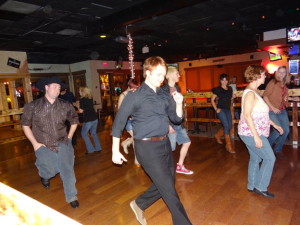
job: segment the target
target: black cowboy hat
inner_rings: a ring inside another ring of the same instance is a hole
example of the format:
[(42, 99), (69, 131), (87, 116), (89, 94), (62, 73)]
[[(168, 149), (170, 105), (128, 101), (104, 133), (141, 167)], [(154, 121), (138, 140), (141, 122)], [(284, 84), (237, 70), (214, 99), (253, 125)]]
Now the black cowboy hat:
[(60, 79), (61, 78), (55, 77), (45, 77), (47, 78), (40, 79), (37, 83), (37, 85), (36, 85), (38, 89), (44, 91), (45, 89), (45, 85), (48, 85), (54, 83), (61, 85), (61, 89), (64, 89), (65, 85)]

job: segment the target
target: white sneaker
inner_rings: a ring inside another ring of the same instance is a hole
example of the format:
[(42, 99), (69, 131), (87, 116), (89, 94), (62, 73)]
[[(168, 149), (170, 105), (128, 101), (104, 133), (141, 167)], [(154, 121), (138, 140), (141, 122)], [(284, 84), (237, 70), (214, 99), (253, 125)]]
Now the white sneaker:
[(146, 218), (145, 220), (143, 209), (142, 211), (136, 203), (134, 199), (133, 201), (130, 202), (130, 206), (135, 215), (138, 222), (142, 225), (147, 225)]

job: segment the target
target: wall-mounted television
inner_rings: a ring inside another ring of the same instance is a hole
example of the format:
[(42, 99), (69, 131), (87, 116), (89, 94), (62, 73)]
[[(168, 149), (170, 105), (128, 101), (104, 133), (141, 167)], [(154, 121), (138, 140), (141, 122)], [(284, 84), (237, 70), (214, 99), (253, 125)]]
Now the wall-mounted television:
[(269, 60), (271, 61), (282, 60), (282, 56), (281, 55), (276, 53), (268, 52), (269, 54)]
[(300, 42), (300, 26), (296, 27), (287, 28), (287, 43), (291, 43)]
[(297, 75), (299, 72), (299, 62), (300, 60), (298, 59), (292, 59), (290, 60), (289, 61), (289, 73), (293, 75)]

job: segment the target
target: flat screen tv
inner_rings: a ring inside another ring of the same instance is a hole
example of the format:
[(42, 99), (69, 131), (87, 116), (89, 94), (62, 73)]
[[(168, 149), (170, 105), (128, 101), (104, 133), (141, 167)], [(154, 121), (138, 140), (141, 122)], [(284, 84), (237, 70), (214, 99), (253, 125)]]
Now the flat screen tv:
[(279, 54), (274, 53), (270, 52), (269, 53), (269, 60), (271, 61), (282, 60), (282, 56)]
[(296, 27), (287, 28), (287, 43), (291, 43), (300, 42), (300, 26)]
[(289, 73), (293, 75), (297, 75), (299, 72), (299, 59), (295, 59), (293, 60), (289, 60)]

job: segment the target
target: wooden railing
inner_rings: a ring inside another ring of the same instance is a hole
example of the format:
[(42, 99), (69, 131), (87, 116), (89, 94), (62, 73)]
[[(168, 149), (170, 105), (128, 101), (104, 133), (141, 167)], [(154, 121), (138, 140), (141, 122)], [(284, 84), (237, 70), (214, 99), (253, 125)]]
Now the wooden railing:
[[(189, 130), (189, 122), (194, 122), (194, 130), (195, 128), (195, 123), (209, 123), (211, 122), (220, 123), (220, 120), (216, 118), (198, 117), (198, 109), (206, 109), (213, 110), (212, 104), (206, 100), (211, 98), (213, 92), (195, 92), (193, 93), (187, 93), (183, 94), (184, 98), (184, 107), (186, 117), (185, 118), (185, 125)], [(292, 121), (290, 121), (290, 126), (292, 126), (293, 141), (293, 145), (298, 145), (298, 127), (300, 124), (298, 121), (298, 109), (300, 106), (300, 102), (290, 102), (290, 107), (292, 107)], [(300, 89), (289, 89), (289, 97), (296, 96), (300, 96)], [(241, 103), (234, 103), (232, 107), (232, 114), (233, 124), (239, 121), (234, 119), (234, 107), (241, 107)], [(244, 91), (237, 91), (233, 93), (237, 97), (241, 97)], [(262, 95), (264, 91), (257, 91)], [(189, 116), (192, 111), (193, 117)], [(235, 134), (233, 129), (231, 133)], [(233, 128), (234, 130), (234, 125)], [(189, 110), (189, 114), (188, 113)]]

